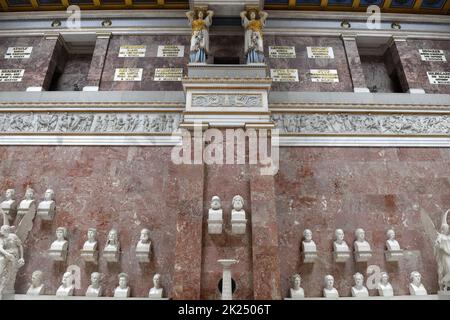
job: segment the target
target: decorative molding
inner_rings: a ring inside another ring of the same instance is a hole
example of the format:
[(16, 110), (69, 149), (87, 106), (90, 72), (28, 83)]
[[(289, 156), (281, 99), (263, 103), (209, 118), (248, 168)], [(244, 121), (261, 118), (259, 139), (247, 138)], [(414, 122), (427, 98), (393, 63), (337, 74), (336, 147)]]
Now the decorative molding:
[(261, 94), (200, 94), (192, 93), (192, 107), (260, 107), (263, 103)]

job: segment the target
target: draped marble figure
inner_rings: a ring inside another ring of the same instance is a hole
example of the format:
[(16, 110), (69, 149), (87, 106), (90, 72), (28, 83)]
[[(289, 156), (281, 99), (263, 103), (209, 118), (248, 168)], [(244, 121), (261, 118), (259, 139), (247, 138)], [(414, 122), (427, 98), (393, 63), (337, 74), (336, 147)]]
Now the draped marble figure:
[(440, 290), (445, 291), (449, 290), (450, 284), (450, 243), (449, 226), (447, 222), (447, 217), (449, 210), (447, 210), (442, 217), (442, 221), (441, 225), (440, 232), (438, 232), (437, 238), (435, 242), (434, 251), (438, 267), (438, 276), (439, 286)]
[(242, 25), (245, 29), (245, 45), (244, 49), (246, 58), (246, 63), (264, 63), (263, 33), (262, 31), (265, 25), (265, 22), (268, 16), (267, 12), (260, 11), (256, 8), (250, 8), (245, 11), (242, 11), (240, 14), (242, 21)]
[(209, 52), (209, 28), (212, 24), (212, 19), (214, 12), (210, 10), (206, 10), (206, 8), (197, 7), (192, 11), (187, 12), (186, 15), (189, 21), (192, 31), (190, 46), (190, 56), (189, 63), (206, 63), (206, 59)]

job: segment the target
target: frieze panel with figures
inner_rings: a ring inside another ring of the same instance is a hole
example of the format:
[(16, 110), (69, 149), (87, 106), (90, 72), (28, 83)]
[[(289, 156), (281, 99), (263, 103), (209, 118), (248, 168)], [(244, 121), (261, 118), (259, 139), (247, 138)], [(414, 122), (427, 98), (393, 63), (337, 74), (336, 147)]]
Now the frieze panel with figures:
[(450, 134), (450, 115), (426, 115), (374, 114), (370, 115), (366, 114), (289, 114), (273, 113), (272, 120), (276, 123), (276, 127), (283, 133), (325, 134), (374, 134), (413, 135), (417, 134), (440, 135)]
[(106, 133), (169, 133), (174, 131), (178, 128), (182, 115), (169, 113), (105, 113), (57, 112), (49, 112), (45, 113), (39, 112), (34, 113), (12, 112), (4, 112), (0, 114), (0, 133)]

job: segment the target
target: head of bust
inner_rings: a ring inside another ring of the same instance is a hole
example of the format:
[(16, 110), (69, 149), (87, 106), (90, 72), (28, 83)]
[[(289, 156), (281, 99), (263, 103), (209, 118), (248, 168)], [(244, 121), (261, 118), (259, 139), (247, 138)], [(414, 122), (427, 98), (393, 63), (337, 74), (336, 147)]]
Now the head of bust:
[(150, 237), (150, 230), (145, 228), (141, 230), (140, 237), (140, 242), (146, 244), (147, 242), (148, 244), (150, 240), (149, 235)]
[(331, 275), (326, 275), (324, 278), (324, 285), (327, 290), (329, 290), (333, 289), (334, 283), (334, 277)]
[(388, 240), (392, 241), (395, 240), (395, 231), (392, 229), (390, 229), (388, 230), (386, 235), (387, 235)]
[(155, 274), (153, 278), (153, 282), (154, 288), (158, 288), (156, 289), (160, 288), (160, 278), (161, 278), (160, 274)]
[(51, 189), (47, 189), (44, 195), (44, 200), (47, 201), (52, 201), (54, 197), (54, 191)]
[(312, 231), (309, 229), (305, 229), (303, 233), (304, 241), (307, 242), (311, 242), (312, 240)]
[(237, 211), (241, 211), (243, 207), (244, 203), (242, 196), (238, 195), (237, 195), (233, 197), (232, 203), (233, 209)]
[(15, 190), (13, 189), (7, 189), (5, 193), (6, 200), (14, 200), (15, 198)]
[(58, 227), (56, 230), (56, 237), (57, 241), (65, 241), (67, 236), (67, 229), (64, 227)]
[(28, 200), (33, 200), (34, 198), (34, 190), (31, 188), (27, 188), (25, 195), (25, 199)]
[(415, 271), (412, 271), (410, 275), (410, 279), (411, 283), (418, 287), (421, 285), (421, 274), (419, 272)]
[(128, 285), (128, 274), (124, 273), (120, 273), (118, 276), (119, 280), (119, 285), (120, 289), (126, 289)]
[(295, 274), (292, 276), (293, 288), (294, 290), (298, 290), (300, 288), (301, 282), (301, 276), (299, 274)]
[(93, 288), (98, 289), (100, 287), (100, 283), (102, 278), (102, 274), (98, 272), (93, 272), (91, 275), (91, 284)]
[(361, 228), (357, 228), (359, 229), (356, 229), (355, 233), (356, 241), (360, 242), (364, 242), (365, 240), (365, 231)]
[(95, 242), (96, 240), (97, 234), (97, 230), (94, 228), (89, 228), (87, 232), (87, 240), (90, 242)]
[(37, 270), (32, 273), (31, 281), (33, 289), (34, 288), (40, 287), (42, 284), (42, 279), (43, 275), (42, 271), (38, 270)]
[(215, 210), (219, 210), (221, 207), (221, 201), (219, 197), (217, 196), (213, 196), (211, 200), (211, 209)]
[(387, 272), (381, 272), (380, 277), (381, 277), (380, 282), (382, 285), (386, 286), (389, 282), (389, 276)]
[(72, 274), (71, 272), (67, 272), (63, 274), (62, 283), (63, 287), (67, 288), (71, 286), (72, 286), (73, 281)]
[(338, 244), (342, 244), (344, 240), (344, 231), (341, 229), (336, 229), (335, 232), (335, 240)]
[(363, 284), (364, 278), (362, 274), (358, 272), (359, 273), (354, 274), (353, 278), (354, 280), (355, 286), (357, 289), (361, 289), (363, 286)]

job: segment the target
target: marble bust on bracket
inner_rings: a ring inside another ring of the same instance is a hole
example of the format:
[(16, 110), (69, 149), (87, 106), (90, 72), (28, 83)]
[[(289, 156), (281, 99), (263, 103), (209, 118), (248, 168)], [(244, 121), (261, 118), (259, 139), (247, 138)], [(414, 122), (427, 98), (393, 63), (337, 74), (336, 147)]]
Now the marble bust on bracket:
[(246, 230), (247, 218), (246, 220), (245, 210), (243, 209), (244, 203), (242, 196), (238, 195), (237, 195), (233, 197), (232, 204), (233, 208), (232, 210), (231, 217), (232, 233), (235, 234), (245, 234)]
[(352, 297), (360, 297), (358, 298), (364, 297), (368, 297), (369, 295), (368, 290), (364, 285), (364, 278), (362, 274), (358, 272), (359, 273), (354, 274), (353, 277), (355, 285), (353, 286), (351, 290), (352, 294)]
[(326, 275), (324, 278), (324, 283), (323, 296), (327, 298), (338, 298), (339, 296), (339, 294), (337, 290), (334, 286), (334, 277), (331, 275)]
[(391, 284), (389, 282), (389, 276), (387, 272), (383, 272), (379, 275), (381, 276), (380, 281), (377, 287), (379, 296), (391, 297), (394, 296), (393, 288)]
[(81, 258), (86, 262), (91, 262), (95, 264), (99, 263), (98, 262), (98, 249), (97, 234), (97, 230), (94, 228), (89, 228), (87, 232), (87, 240), (84, 244), (83, 247), (80, 252)]
[(24, 216), (29, 212), (33, 213), (33, 217), (36, 211), (36, 202), (34, 197), (35, 193), (33, 189), (31, 188), (27, 188), (24, 199), (21, 201), (17, 210), (17, 215), (20, 216)]
[(421, 282), (421, 275), (418, 271), (414, 271), (410, 273), (410, 278), (411, 284), (410, 282), (409, 287), (410, 295), (422, 296), (427, 295), (427, 291), (423, 284)]
[(150, 230), (145, 228), (141, 230), (140, 235), (140, 239), (137, 244), (136, 249), (136, 257), (139, 263), (149, 263), (151, 258), (151, 247), (150, 234)]
[(340, 263), (346, 262), (350, 258), (351, 254), (350, 250), (347, 244), (344, 239), (344, 231), (341, 229), (336, 229), (335, 232), (335, 240), (333, 243), (334, 252), (333, 253), (335, 262)]
[(149, 298), (154, 299), (161, 299), (163, 295), (163, 289), (160, 284), (161, 275), (159, 274), (155, 274), (153, 278), (153, 284), (154, 286), (150, 289), (149, 294)]
[(223, 211), (221, 207), (221, 201), (219, 197), (217, 196), (213, 196), (211, 200), (211, 206), (208, 212), (208, 233), (211, 234), (220, 234), (222, 233), (223, 225)]
[(98, 297), (102, 296), (102, 287), (101, 282), (103, 278), (103, 274), (102, 274), (98, 272), (93, 272), (91, 275), (91, 283), (88, 288), (85, 294), (86, 297)]
[(365, 232), (362, 228), (358, 228), (357, 230), (356, 228), (355, 235), (356, 239), (354, 243), (354, 253), (356, 262), (367, 262), (372, 256), (372, 251), (370, 245), (365, 239)]
[(392, 261), (399, 261), (403, 256), (403, 251), (400, 246), (398, 242), (395, 238), (395, 233), (393, 229), (389, 229), (387, 232), (387, 238), (386, 245), (387, 251), (385, 251), (385, 256), (387, 261), (391, 262)]
[(118, 235), (118, 233), (116, 229), (111, 229), (108, 234), (108, 237), (106, 245), (103, 251), (103, 255), (102, 255), (105, 260), (110, 263), (115, 263), (119, 261), (120, 255), (120, 245)]
[(31, 281), (31, 285), (27, 291), (26, 295), (43, 295), (45, 291), (45, 286), (43, 283), (43, 275), (42, 271), (38, 270), (37, 270), (32, 273)]
[(15, 198), (15, 190), (13, 189), (7, 189), (5, 193), (5, 198), (6, 198), (2, 203), (1, 201), (0, 208), (2, 209), (3, 213), (3, 225), (13, 225), (17, 212), (17, 204)]
[(128, 285), (128, 274), (124, 273), (120, 273), (118, 276), (119, 280), (119, 286), (117, 287), (116, 288), (114, 292), (114, 297), (119, 298), (126, 298), (130, 297), (130, 288)]
[(67, 233), (67, 229), (64, 227), (58, 227), (56, 230), (56, 239), (51, 245), (48, 251), (49, 256), (55, 261), (66, 261), (68, 249)]
[(291, 299), (303, 299), (304, 297), (304, 289), (300, 287), (301, 285), (301, 276), (298, 274), (294, 274), (292, 277), (293, 286), (290, 290), (290, 293)]
[(62, 279), (62, 283), (61, 285), (56, 292), (56, 296), (73, 296), (74, 292), (74, 290), (73, 277), (71, 272), (65, 272)]
[(312, 239), (312, 231), (309, 229), (305, 229), (303, 233), (302, 249), (303, 261), (305, 263), (314, 263), (317, 257), (317, 250), (315, 242)]
[(39, 203), (37, 210), (37, 216), (42, 219), (45, 220), (53, 220), (55, 213), (55, 207), (56, 207), (54, 199), (54, 191), (51, 189), (47, 189), (44, 196), (44, 200)]

